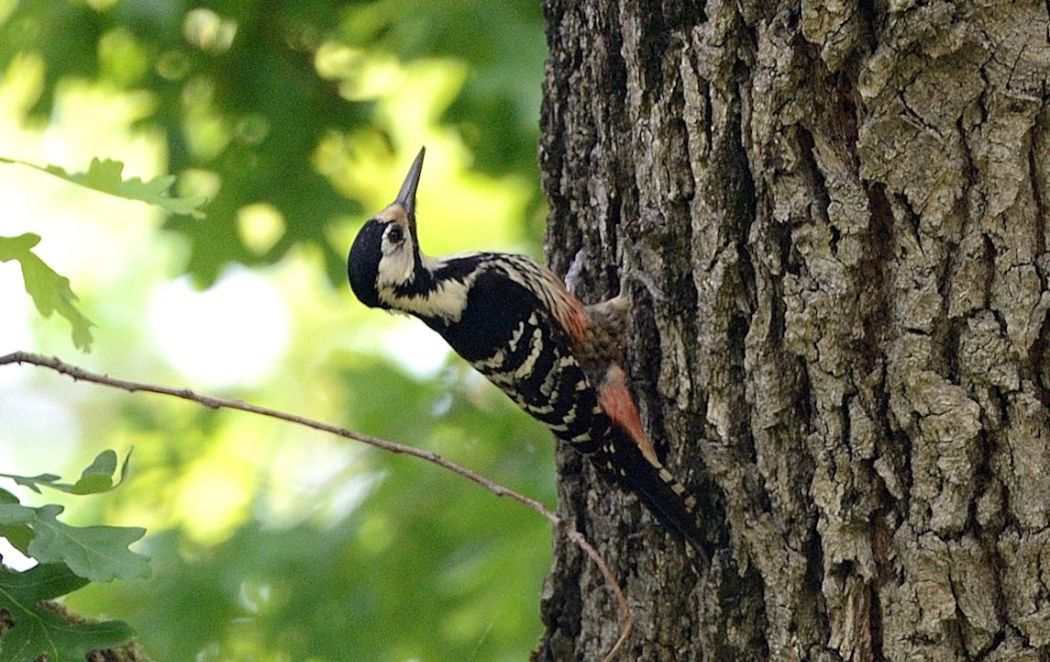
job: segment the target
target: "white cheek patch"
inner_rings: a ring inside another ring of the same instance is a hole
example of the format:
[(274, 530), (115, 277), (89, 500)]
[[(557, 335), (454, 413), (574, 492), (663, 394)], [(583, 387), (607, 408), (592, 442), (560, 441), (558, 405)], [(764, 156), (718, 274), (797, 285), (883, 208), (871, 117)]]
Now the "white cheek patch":
[(398, 245), (389, 245), (384, 239), (383, 256), (380, 260), (377, 272), (377, 290), (409, 282), (414, 278), (414, 258), (409, 240), (407, 240)]

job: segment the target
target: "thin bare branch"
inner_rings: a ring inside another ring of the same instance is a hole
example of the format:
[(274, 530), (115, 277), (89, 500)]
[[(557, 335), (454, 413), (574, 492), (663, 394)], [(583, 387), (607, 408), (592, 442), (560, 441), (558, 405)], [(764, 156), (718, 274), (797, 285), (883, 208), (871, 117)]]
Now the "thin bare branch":
[(66, 363), (56, 357), (48, 357), (28, 352), (15, 352), (0, 357), (0, 365), (17, 364), (28, 364), (49, 369), (68, 376), (75, 381), (84, 381), (123, 390), (131, 393), (148, 392), (194, 402), (213, 409), (231, 409), (267, 417), (310, 428), (369, 445), (392, 453), (408, 455), (439, 466), (479, 485), (497, 496), (514, 500), (544, 517), (556, 528), (560, 530), (595, 563), (615, 596), (622, 619), (621, 634), (603, 660), (607, 662), (617, 656), (633, 630), (633, 616), (623, 591), (605, 560), (582, 535), (540, 502), (508, 488), (467, 468), (430, 451), (360, 433), (344, 428), (279, 410), (242, 401), (195, 393), (194, 391), (110, 377)]

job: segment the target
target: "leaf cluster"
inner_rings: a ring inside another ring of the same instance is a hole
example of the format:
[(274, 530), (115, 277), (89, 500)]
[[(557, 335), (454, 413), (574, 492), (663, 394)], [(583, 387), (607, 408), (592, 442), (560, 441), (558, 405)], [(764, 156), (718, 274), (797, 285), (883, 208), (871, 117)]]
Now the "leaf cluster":
[[(39, 564), (23, 572), (16, 572), (0, 566), (0, 608), (6, 627), (0, 629), (0, 662), (31, 660), (45, 654), (51, 662), (83, 660), (89, 651), (125, 645), (132, 636), (131, 628), (121, 621), (73, 622), (61, 615), (47, 602), (81, 588), (90, 583), (142, 577), (149, 573), (149, 560), (127, 547), (145, 534), (144, 528), (100, 526), (74, 527), (57, 519), (64, 509), (56, 503), (33, 507), (23, 505), (14, 493), (0, 488), (0, 537)], [(98, 455), (74, 483), (62, 483), (53, 473), (30, 476), (0, 474), (17, 485), (39, 493), (41, 487), (78, 495), (97, 494), (111, 490), (121, 483), (127, 467), (127, 457), (117, 478), (117, 453), (107, 450)]]

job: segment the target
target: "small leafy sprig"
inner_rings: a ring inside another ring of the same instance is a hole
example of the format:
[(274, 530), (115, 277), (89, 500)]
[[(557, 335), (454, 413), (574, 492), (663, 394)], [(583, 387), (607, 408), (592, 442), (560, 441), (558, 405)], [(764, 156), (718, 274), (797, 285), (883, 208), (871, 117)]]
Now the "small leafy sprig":
[[(138, 578), (149, 574), (149, 559), (129, 549), (129, 545), (142, 537), (146, 529), (135, 527), (98, 526), (77, 527), (58, 520), (64, 508), (59, 505), (25, 506), (12, 491), (0, 488), (0, 536), (25, 555), (37, 561), (38, 565), (21, 573), (0, 566), (0, 662), (20, 662), (46, 656), (49, 662), (83, 660), (90, 651), (118, 647), (129, 643), (133, 633), (128, 625), (119, 621), (72, 623), (45, 603), (91, 583)], [(76, 495), (98, 494), (115, 489), (125, 477), (131, 452), (125, 458), (118, 473), (118, 455), (112, 450), (105, 450), (96, 457), (75, 482), (62, 483), (59, 476), (47, 473), (31, 476), (0, 473), (16, 485), (39, 493), (45, 488)]]
[(55, 311), (67, 320), (72, 328), (72, 338), (75, 346), (82, 351), (89, 351), (92, 341), (91, 328), (93, 324), (76, 306), (77, 298), (71, 287), (69, 279), (54, 271), (39, 257), (32, 250), (41, 240), (41, 236), (31, 233), (26, 233), (13, 237), (0, 236), (0, 262), (15, 260), (20, 263), (26, 290), (42, 317), (48, 317)]

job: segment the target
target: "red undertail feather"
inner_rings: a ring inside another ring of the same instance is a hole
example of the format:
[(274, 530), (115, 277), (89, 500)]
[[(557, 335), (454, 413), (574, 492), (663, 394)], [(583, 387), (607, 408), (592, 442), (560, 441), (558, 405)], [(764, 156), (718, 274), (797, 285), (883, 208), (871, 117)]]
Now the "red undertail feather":
[(661, 466), (652, 443), (644, 431), (635, 402), (626, 384), (626, 375), (620, 366), (614, 363), (607, 368), (604, 381), (599, 388), (599, 405), (620, 429), (624, 430), (637, 446), (647, 461), (655, 467)]

